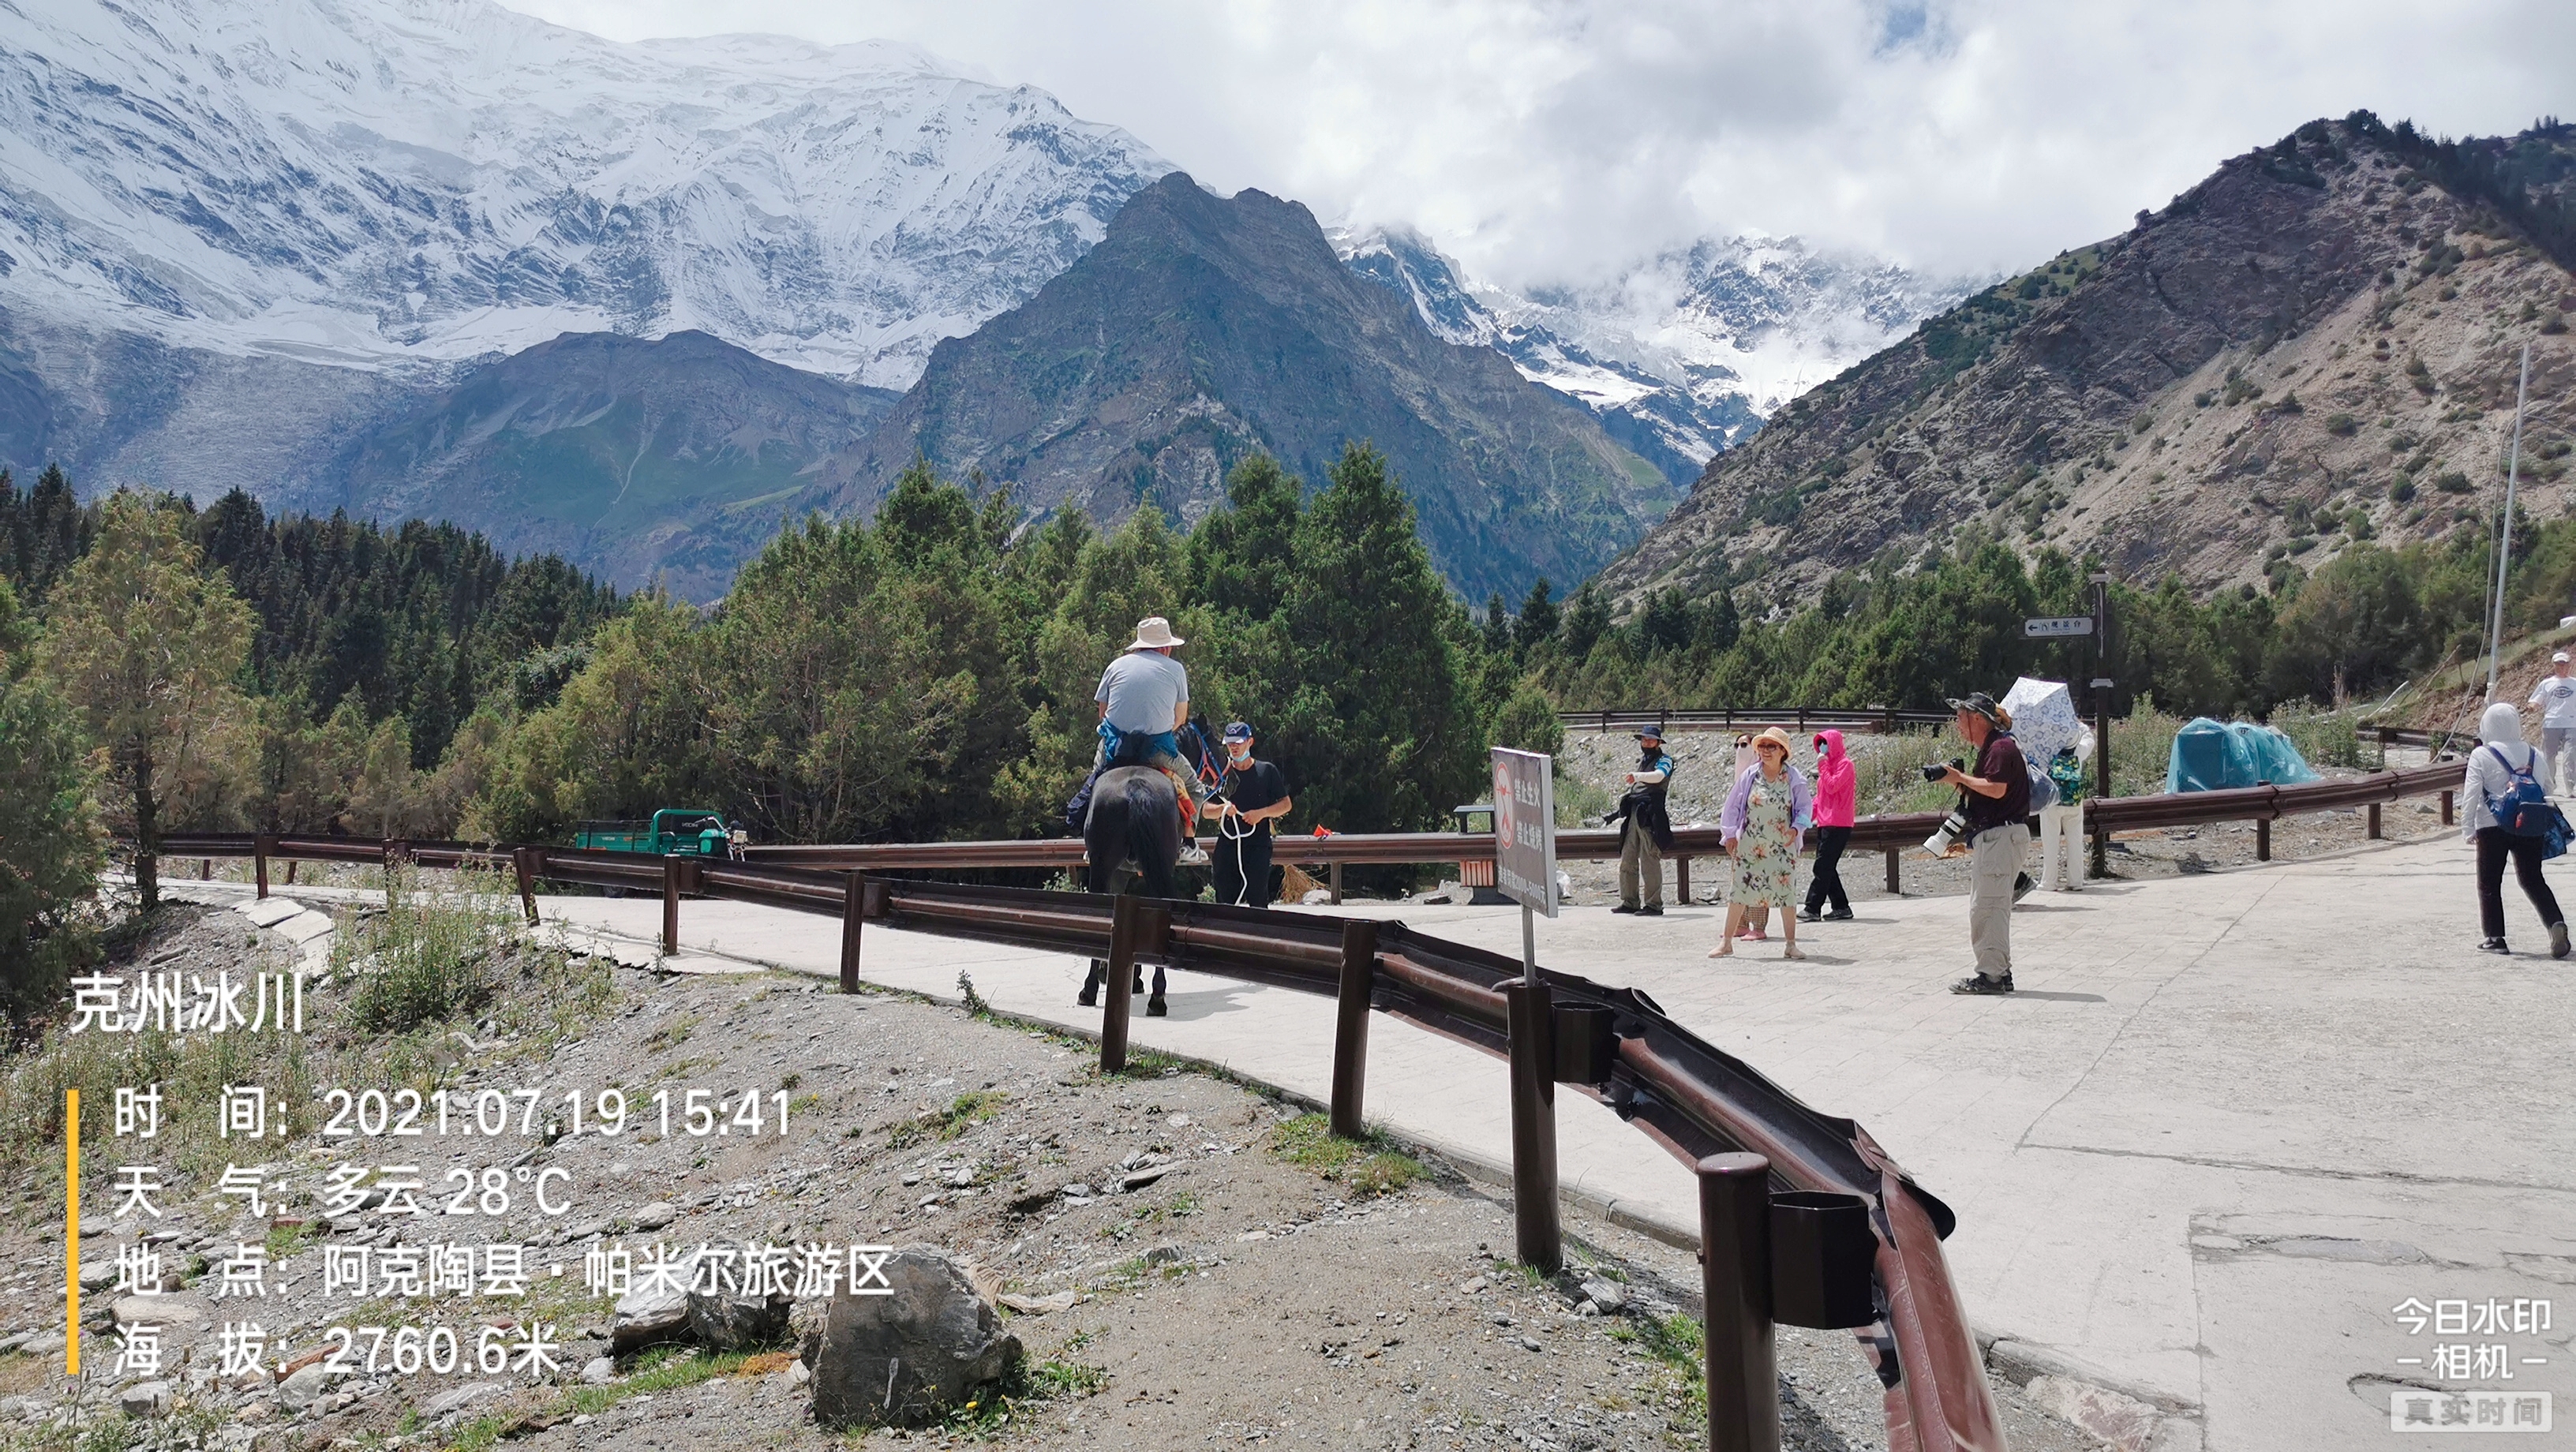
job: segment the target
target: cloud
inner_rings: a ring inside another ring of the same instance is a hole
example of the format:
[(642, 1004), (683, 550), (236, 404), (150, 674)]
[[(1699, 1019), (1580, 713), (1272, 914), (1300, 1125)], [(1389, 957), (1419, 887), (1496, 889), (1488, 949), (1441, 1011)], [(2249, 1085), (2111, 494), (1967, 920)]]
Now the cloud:
[(1592, 5), (1556, 0), (1248, 0), (1238, 4), (912, 0), (515, 0), (514, 8), (617, 39), (767, 30), (831, 43), (883, 37), (924, 46), (976, 76), (1051, 90), (1080, 116), (1123, 126), (1214, 189), (1254, 186), (1305, 202), (1327, 221), (1413, 224), (1482, 275), (1514, 287), (1583, 282), (1693, 239), (1758, 231), (1886, 255), (1938, 273), (2010, 268), (2123, 229), (2138, 207), (2158, 207), (2231, 155), (2282, 136), (2304, 120), (2365, 107), (2448, 134), (2512, 131), (2569, 106), (2576, 9), (2558, 0), (2474, 0), (2437, 7), (2393, 0), (2249, 4), (2242, 0), (2118, 0), (2078, 6), (2029, 0), (1626, 0)]

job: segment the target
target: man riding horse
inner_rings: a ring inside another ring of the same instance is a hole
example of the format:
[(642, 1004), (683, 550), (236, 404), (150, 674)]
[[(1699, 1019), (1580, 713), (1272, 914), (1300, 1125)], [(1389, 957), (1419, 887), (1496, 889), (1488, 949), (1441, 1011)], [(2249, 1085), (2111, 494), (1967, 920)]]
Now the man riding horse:
[(1095, 693), (1100, 725), (1091, 781), (1076, 801), (1075, 823), (1084, 824), (1093, 794), (1106, 770), (1119, 765), (1143, 765), (1163, 771), (1175, 784), (1181, 863), (1202, 864), (1207, 860), (1195, 841), (1200, 791), (1190, 763), (1183, 757), (1178, 736), (1188, 719), (1189, 691), (1186, 669), (1171, 653), (1185, 641), (1173, 634), (1166, 618), (1157, 616), (1139, 621), (1134, 642), (1105, 670)]

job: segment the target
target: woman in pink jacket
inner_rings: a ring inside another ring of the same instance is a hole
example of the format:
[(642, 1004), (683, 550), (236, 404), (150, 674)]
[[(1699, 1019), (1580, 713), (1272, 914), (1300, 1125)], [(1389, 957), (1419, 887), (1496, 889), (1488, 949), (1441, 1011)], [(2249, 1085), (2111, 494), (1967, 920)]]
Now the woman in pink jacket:
[(1817, 760), (1813, 818), (1817, 830), (1814, 865), (1801, 921), (1851, 920), (1854, 915), (1838, 870), (1838, 860), (1849, 843), (1856, 817), (1857, 768), (1845, 752), (1841, 731), (1828, 729), (1817, 732), (1813, 739)]

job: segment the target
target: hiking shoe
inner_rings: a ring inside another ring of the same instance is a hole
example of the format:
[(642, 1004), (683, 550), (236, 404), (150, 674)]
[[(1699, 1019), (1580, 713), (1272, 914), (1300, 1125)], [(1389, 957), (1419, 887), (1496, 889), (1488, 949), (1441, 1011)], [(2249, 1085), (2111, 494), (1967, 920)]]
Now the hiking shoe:
[(1639, 916), (1662, 916), (1665, 908), (1659, 904), (1655, 904), (1642, 907), (1636, 910)]
[(2013, 901), (2017, 903), (2034, 891), (2035, 884), (2030, 875), (2025, 872), (2017, 875), (2013, 888)]
[(1622, 903), (1609, 910), (1614, 914), (1637, 914), (1642, 911), (1637, 905)]
[(2571, 949), (2569, 928), (2564, 920), (2550, 925), (2549, 931), (2550, 935), (2552, 958), (2564, 959), (2569, 956)]
[(1811, 923), (1823, 920), (1824, 914), (1817, 907), (1809, 906), (1800, 909), (1797, 915), (1799, 922)]
[(1834, 910), (1825, 914), (1822, 920), (1827, 921), (1854, 921), (1855, 913), (1848, 905)]
[(2015, 991), (2012, 976), (2008, 973), (2000, 978), (1991, 978), (1979, 972), (1950, 984), (1950, 991), (1955, 994), (1977, 996), (2007, 995)]
[(2505, 939), (2499, 937), (2484, 939), (2479, 946), (2480, 950), (2501, 955), (2509, 955), (2510, 951)]

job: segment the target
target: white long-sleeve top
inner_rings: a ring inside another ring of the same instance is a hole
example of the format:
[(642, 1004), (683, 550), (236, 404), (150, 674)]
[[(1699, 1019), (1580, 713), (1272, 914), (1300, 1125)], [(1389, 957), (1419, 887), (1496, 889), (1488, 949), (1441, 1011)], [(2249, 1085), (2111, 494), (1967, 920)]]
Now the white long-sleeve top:
[(2481, 829), (2500, 826), (2493, 805), (2512, 789), (2513, 770), (2534, 771), (2537, 750), (2525, 741), (2513, 740), (2500, 743), (2481, 742), (2469, 755), (2461, 792), (2463, 835), (2471, 838)]

